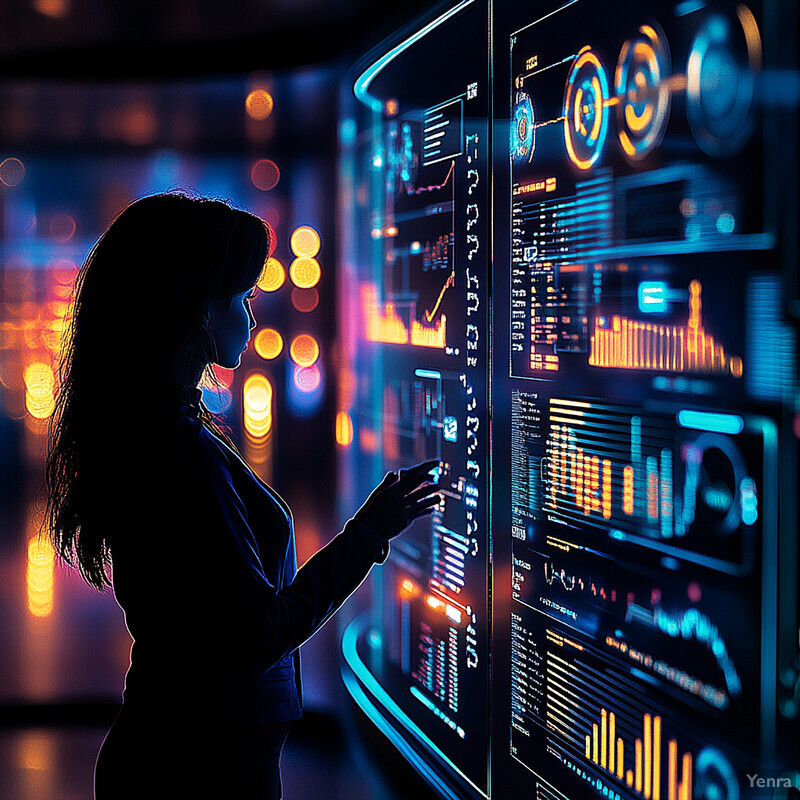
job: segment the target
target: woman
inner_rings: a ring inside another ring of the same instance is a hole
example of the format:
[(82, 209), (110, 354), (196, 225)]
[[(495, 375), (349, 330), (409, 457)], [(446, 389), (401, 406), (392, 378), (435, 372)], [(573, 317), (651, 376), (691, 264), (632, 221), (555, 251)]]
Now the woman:
[[(46, 468), (49, 528), (58, 552), (96, 589), (112, 586), (133, 641), (120, 714), (103, 743), (95, 770), (95, 798), (280, 798), (279, 756), (291, 722), (302, 716), (297, 650), (362, 582), (373, 564), (386, 560), (389, 540), (441, 500), (428, 476), (434, 461), (389, 474), (339, 534), (297, 571), (292, 516), (284, 501), (256, 476), (203, 405), (198, 383), (212, 364), (235, 369), (255, 324), (249, 304), (269, 250), (269, 229), (256, 217), (220, 201), (170, 193), (143, 198), (125, 208), (95, 245), (78, 278), (75, 305)], [(123, 382), (112, 371), (134, 359), (143, 365), (133, 381)]]

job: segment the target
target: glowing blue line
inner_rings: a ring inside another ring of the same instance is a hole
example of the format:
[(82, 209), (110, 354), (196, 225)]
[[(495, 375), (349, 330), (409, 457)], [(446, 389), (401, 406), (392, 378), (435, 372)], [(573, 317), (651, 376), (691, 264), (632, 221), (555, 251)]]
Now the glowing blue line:
[(441, 379), (441, 373), (437, 371), (430, 370), (424, 369), (415, 369), (415, 375), (422, 378)]
[(407, 715), (379, 683), (359, 657), (356, 645), (358, 636), (368, 612), (364, 612), (346, 627), (342, 637), (342, 653), (346, 663), (355, 677), (350, 676), (344, 668), (340, 670), (346, 686), (358, 704), (376, 725), (390, 740), (419, 772), (447, 797), (456, 800), (461, 800), (422, 759), (408, 742), (380, 713), (358, 684), (357, 680), (362, 682), (371, 695), (398, 722), (436, 757), (455, 773), (469, 783), (483, 798), (487, 795), (455, 765), (442, 751)]
[(744, 420), (738, 415), (683, 409), (678, 412), (677, 417), (678, 424), (683, 427), (726, 434), (739, 434), (744, 428)]
[(444, 127), (452, 123), (450, 120), (444, 120), (444, 121), (437, 123), (433, 125), (426, 125), (424, 129), (425, 133)]
[(428, 24), (386, 53), (370, 66), (356, 79), (353, 90), (356, 98), (374, 111), (381, 111), (383, 106), (381, 101), (369, 94), (369, 88), (372, 82), (383, 69), (392, 61), (411, 46), (437, 27), (474, 2), (474, 0), (461, 0), (463, 1)]
[(706, 6), (705, 0), (685, 0), (675, 7), (674, 12), (676, 16), (681, 17), (702, 9)]

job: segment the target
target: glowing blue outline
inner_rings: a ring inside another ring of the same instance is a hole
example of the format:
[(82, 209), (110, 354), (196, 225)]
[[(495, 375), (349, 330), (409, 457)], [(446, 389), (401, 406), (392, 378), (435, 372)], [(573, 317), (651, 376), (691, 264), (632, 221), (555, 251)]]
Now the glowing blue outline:
[(444, 22), (474, 2), (476, 0), (462, 0), (460, 3), (431, 22), (383, 55), (363, 72), (354, 83), (353, 92), (357, 99), (373, 111), (382, 111), (383, 103), (369, 94), (368, 90), (371, 83), (383, 69), (388, 64), (417, 41)]
[(358, 655), (356, 644), (358, 636), (364, 627), (364, 621), (369, 612), (365, 611), (348, 624), (342, 636), (341, 649), (346, 664), (352, 673), (352, 677), (343, 666), (340, 671), (346, 687), (358, 704), (371, 720), (426, 779), (449, 800), (465, 800), (459, 795), (455, 794), (416, 752), (405, 739), (378, 710), (357, 682), (363, 683), (367, 690), (386, 711), (447, 767), (475, 789), (480, 797), (488, 798), (487, 794), (460, 770), (455, 764), (408, 716), (375, 678)]

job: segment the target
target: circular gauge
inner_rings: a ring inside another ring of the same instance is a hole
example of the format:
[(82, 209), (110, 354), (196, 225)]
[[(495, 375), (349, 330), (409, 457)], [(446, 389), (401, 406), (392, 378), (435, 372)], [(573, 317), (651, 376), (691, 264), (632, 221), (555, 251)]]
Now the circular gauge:
[(529, 95), (522, 91), (517, 91), (514, 107), (510, 147), (513, 158), (517, 161), (531, 161), (535, 146), (535, 129), (533, 105)]
[(568, 154), (573, 163), (581, 169), (589, 169), (599, 157), (605, 143), (608, 126), (608, 111), (609, 89), (605, 70), (602, 64), (590, 47), (586, 46), (578, 54), (571, 68), (566, 88), (564, 102), (564, 120), (565, 142)]
[(624, 43), (615, 72), (614, 93), (617, 98), (618, 136), (626, 157), (631, 161), (638, 161), (661, 143), (669, 113), (671, 95), (667, 79), (671, 69), (669, 50), (664, 34), (653, 25), (643, 25), (636, 36)]
[(705, 747), (696, 757), (694, 788), (692, 796), (705, 800), (739, 800), (740, 795), (738, 778), (730, 762), (722, 752), (713, 747)]
[(754, 122), (755, 77), (761, 67), (761, 42), (757, 25), (750, 10), (740, 4), (738, 11), (738, 21), (734, 22), (720, 14), (712, 14), (703, 23), (693, 40), (687, 66), (687, 115), (689, 124), (698, 146), (710, 155), (717, 157), (731, 156), (741, 149), (752, 133)]

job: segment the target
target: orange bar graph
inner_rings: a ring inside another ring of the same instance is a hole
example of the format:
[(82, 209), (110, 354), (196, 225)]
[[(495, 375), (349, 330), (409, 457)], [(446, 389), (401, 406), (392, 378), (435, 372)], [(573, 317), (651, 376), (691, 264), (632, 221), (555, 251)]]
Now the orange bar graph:
[(705, 331), (702, 324), (701, 283), (695, 280), (689, 284), (689, 317), (685, 326), (671, 326), (638, 321), (619, 316), (612, 316), (609, 322), (602, 317), (595, 320), (593, 333), (590, 337), (589, 365), (600, 367), (655, 370), (673, 372), (727, 373), (740, 378), (743, 370), (741, 357), (727, 354), (724, 347)]
[(644, 718), (643, 754), (644, 768), (644, 795), (647, 800), (650, 800), (652, 788), (652, 772), (651, 768), (652, 762), (652, 720), (651, 715), (645, 713)]
[(635, 788), (637, 792), (641, 793), (643, 786), (642, 761), (642, 740), (638, 738), (635, 741)]
[(691, 753), (686, 752), (679, 759), (678, 744), (674, 738), (667, 741), (666, 768), (662, 770), (662, 755), (663, 721), (659, 715), (644, 714), (642, 720), (642, 736), (634, 740), (633, 763), (626, 768), (625, 759), (626, 748), (622, 737), (617, 735), (617, 719), (615, 713), (601, 707), (599, 723), (593, 723), (591, 733), (585, 735), (585, 750), (586, 758), (619, 780), (623, 781), (645, 800), (692, 800), (693, 762)]
[(668, 744), (668, 800), (677, 800), (677, 788), (678, 784), (677, 777), (677, 740), (671, 739)]

